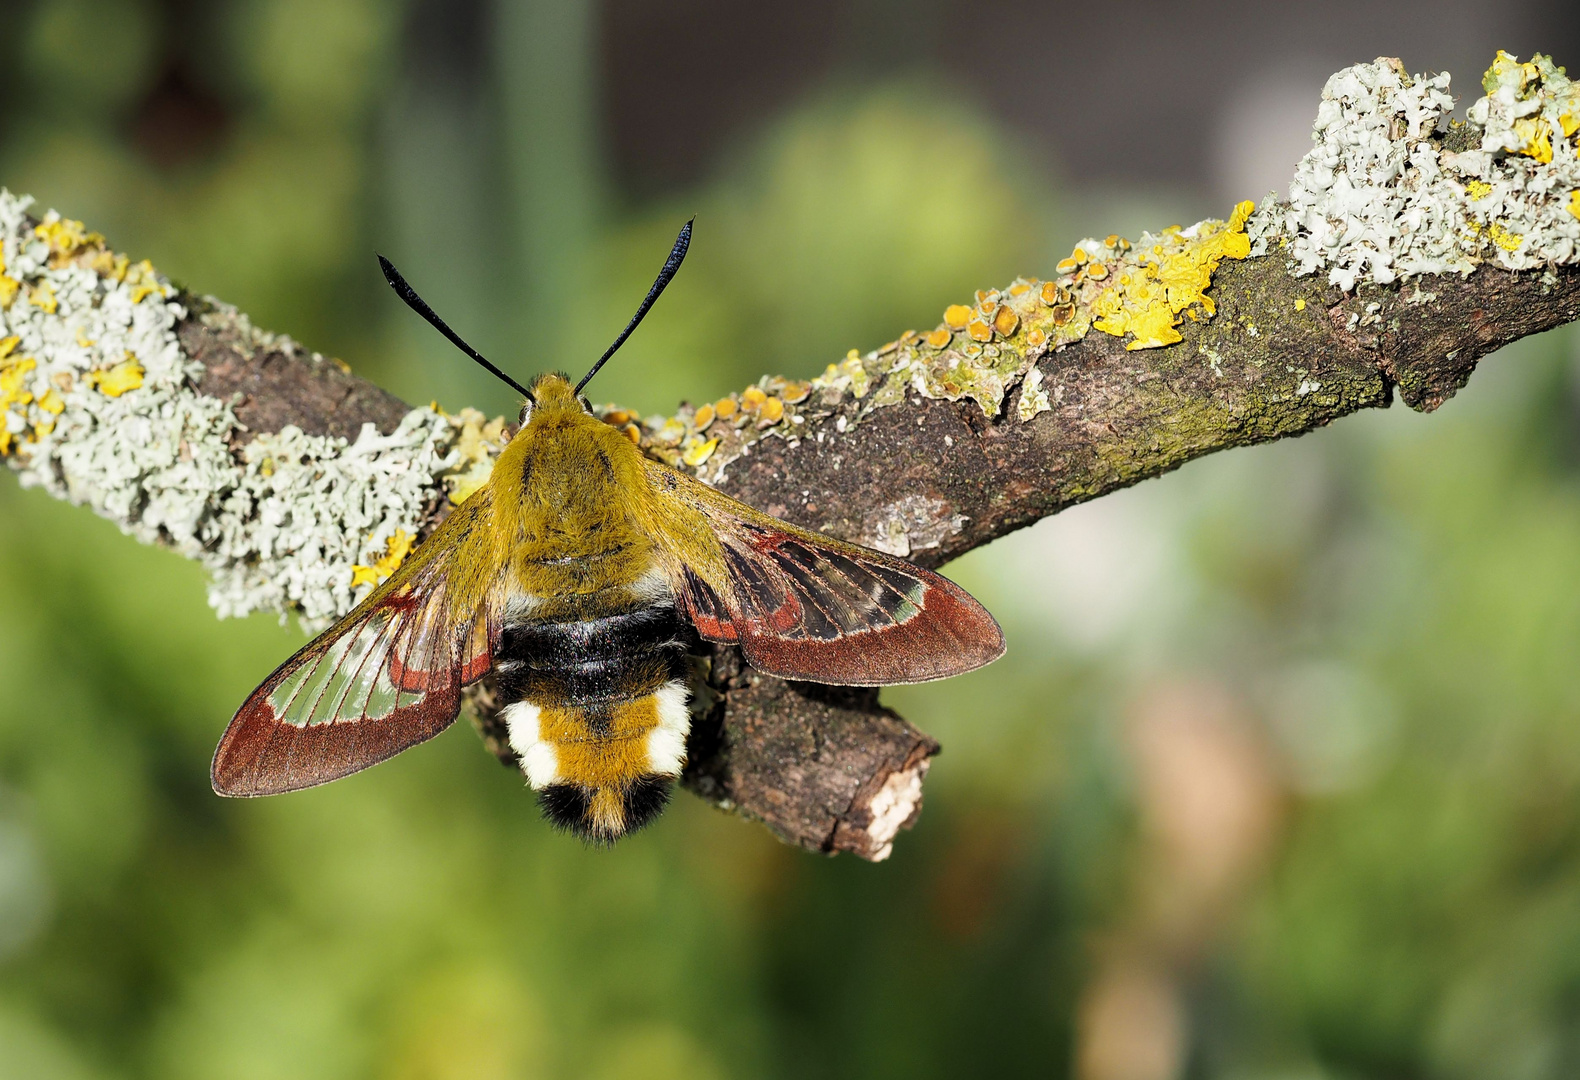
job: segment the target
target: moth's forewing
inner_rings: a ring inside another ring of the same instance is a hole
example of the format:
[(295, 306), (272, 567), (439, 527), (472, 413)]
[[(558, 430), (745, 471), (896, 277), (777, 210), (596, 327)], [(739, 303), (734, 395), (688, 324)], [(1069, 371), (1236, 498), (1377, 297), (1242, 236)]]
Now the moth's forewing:
[(369, 767), (443, 731), (457, 716), (462, 686), (488, 672), (498, 629), (499, 587), (489, 528), (489, 500), (486, 488), (462, 505), (391, 577), (350, 614), (287, 660), (243, 703), (217, 746), (211, 769), (213, 788), (222, 795), (247, 796), (275, 794), (318, 785)]
[[(782, 523), (661, 464), (648, 465), (655, 501), (654, 526), (676, 565), (672, 577), (676, 593), (702, 638), (739, 644), (752, 666), (778, 677), (847, 685), (882, 685), (930, 681), (970, 671), (1003, 655), (1004, 639), (996, 620), (973, 597), (947, 579), (894, 557)], [(698, 542), (701, 527), (716, 543)]]

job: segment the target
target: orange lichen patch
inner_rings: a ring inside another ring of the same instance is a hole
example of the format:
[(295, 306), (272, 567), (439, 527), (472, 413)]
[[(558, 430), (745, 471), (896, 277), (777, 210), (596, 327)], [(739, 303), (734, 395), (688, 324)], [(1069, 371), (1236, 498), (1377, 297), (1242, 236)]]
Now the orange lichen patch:
[(127, 353), (124, 360), (108, 369), (89, 372), (85, 379), (89, 386), (110, 397), (118, 397), (127, 392), (142, 386), (145, 372), (131, 353)]
[(1033, 288), (1032, 284), (1025, 282), (1018, 282), (1009, 288), (1008, 292), (1011, 297), (1020, 297), (1028, 292)]
[(1180, 341), (1178, 327), (1182, 313), (1198, 304), (1205, 318), (1214, 315), (1215, 303), (1206, 293), (1218, 264), (1225, 258), (1244, 259), (1250, 254), (1250, 241), (1243, 228), (1255, 207), (1251, 201), (1239, 203), (1228, 222), (1203, 222), (1187, 232), (1171, 226), (1119, 282), (1101, 291), (1092, 301), (1093, 327), (1116, 336), (1132, 335), (1126, 349), (1158, 347)]
[(1072, 257), (1060, 260), (1056, 266), (1056, 270), (1062, 274), (1072, 274), (1080, 268), (1080, 264)]
[(953, 333), (947, 326), (940, 326), (928, 334), (925, 339), (927, 345), (935, 349), (942, 349), (947, 347), (953, 339)]
[(692, 467), (699, 467), (707, 461), (718, 447), (720, 440), (715, 438), (705, 440), (695, 437), (685, 445), (682, 455), (682, 459), (685, 464)]
[(797, 404), (804, 401), (809, 397), (812, 388), (810, 383), (802, 380), (787, 381), (781, 396), (787, 404)]
[(1108, 267), (1104, 264), (1099, 262), (1093, 262), (1086, 269), (1086, 276), (1092, 280), (1100, 281), (1106, 278), (1109, 273)]
[(716, 414), (714, 407), (710, 404), (704, 404), (695, 411), (693, 418), (693, 424), (697, 431), (705, 431), (715, 418)]
[(641, 419), (640, 414), (632, 410), (616, 408), (603, 415), (604, 422), (614, 427), (623, 427)]
[(1063, 326), (1068, 324), (1073, 320), (1076, 310), (1074, 302), (1070, 302), (1055, 307), (1052, 314), (1055, 326)]
[(642, 438), (642, 430), (637, 424), (628, 424), (621, 428), (622, 433), (635, 445), (640, 445)]
[(728, 420), (735, 416), (739, 408), (738, 404), (732, 396), (718, 400), (714, 405), (714, 410), (718, 418)]
[(400, 529), (396, 529), (386, 540), (385, 553), (370, 566), (353, 563), (352, 570), (353, 575), (351, 584), (353, 588), (365, 585), (376, 585), (390, 576), (404, 561), (414, 547), (414, 537)]
[(943, 317), (943, 323), (945, 327), (957, 331), (965, 328), (972, 317), (972, 310), (968, 306), (955, 304), (946, 308)]
[(776, 397), (768, 397), (763, 402), (760, 408), (761, 417), (759, 422), (764, 424), (771, 425), (779, 423), (785, 415), (784, 401)]
[(767, 395), (762, 389), (756, 386), (752, 386), (745, 389), (741, 396), (741, 409), (750, 414), (756, 414), (767, 400)]
[(1062, 302), (1060, 296), (1061, 288), (1053, 281), (1043, 282), (1040, 292), (1040, 298), (1045, 305), (1052, 307)]
[(1076, 247), (1072, 253), (1071, 259), (1078, 265), (1083, 265), (1087, 263), (1089, 255), (1084, 248)]
[(1025, 344), (1032, 349), (1042, 349), (1047, 343), (1048, 339), (1046, 333), (1039, 328), (1033, 327), (1026, 332), (1025, 337)]
[(976, 342), (986, 342), (992, 340), (993, 330), (988, 324), (978, 319), (971, 319), (967, 326), (967, 333)]
[(44, 281), (28, 290), (30, 303), (40, 308), (47, 314), (55, 314), (58, 310), (59, 304), (51, 282)]
[(993, 317), (992, 327), (995, 332), (1002, 336), (1007, 338), (1014, 334), (1020, 323), (1019, 315), (1007, 305), (999, 308)]

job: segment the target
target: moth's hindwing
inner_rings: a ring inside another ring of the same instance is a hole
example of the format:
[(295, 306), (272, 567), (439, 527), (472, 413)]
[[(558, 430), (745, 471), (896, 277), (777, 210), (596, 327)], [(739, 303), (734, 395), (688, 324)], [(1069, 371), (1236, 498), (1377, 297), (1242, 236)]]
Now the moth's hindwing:
[[(739, 644), (752, 666), (777, 677), (847, 685), (882, 685), (931, 681), (970, 671), (1001, 656), (1005, 647), (1002, 632), (990, 613), (960, 587), (937, 574), (888, 555), (785, 524), (660, 463), (647, 464), (656, 506), (654, 529), (666, 533), (660, 545), (671, 554), (674, 590), (702, 638)], [(699, 525), (718, 540), (716, 545), (698, 543)]]
[(458, 714), (461, 687), (487, 673), (498, 638), (499, 577), (492, 554), (490, 498), (486, 487), (468, 500), (385, 582), (353, 611), (282, 664), (241, 706), (217, 746), (211, 769), (212, 787), (223, 796), (273, 795), (318, 785), (369, 767), (443, 731)]

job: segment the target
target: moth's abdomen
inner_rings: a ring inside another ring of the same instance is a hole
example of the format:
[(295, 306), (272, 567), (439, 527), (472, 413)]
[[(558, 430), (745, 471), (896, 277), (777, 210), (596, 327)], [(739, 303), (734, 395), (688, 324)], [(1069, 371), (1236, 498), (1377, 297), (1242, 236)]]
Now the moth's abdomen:
[(506, 625), (494, 663), (511, 744), (548, 817), (558, 825), (593, 840), (611, 841), (651, 820), (661, 810), (682, 767), (689, 724), (685, 623), (667, 601), (583, 618), (521, 621)]

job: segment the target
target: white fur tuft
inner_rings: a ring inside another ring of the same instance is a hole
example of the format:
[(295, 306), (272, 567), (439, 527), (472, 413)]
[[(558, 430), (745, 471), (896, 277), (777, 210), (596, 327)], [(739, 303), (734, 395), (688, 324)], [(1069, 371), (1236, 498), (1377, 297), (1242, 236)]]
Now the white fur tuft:
[(541, 789), (553, 783), (559, 776), (556, 748), (540, 739), (539, 722), (540, 708), (530, 702), (522, 701), (505, 707), (501, 714), (507, 725), (510, 745), (517, 755), (531, 787)]
[(650, 769), (654, 772), (678, 777), (685, 760), (685, 744), (690, 722), (688, 704), (689, 690), (684, 680), (673, 680), (655, 692), (654, 697), (659, 724), (648, 734), (647, 749)]

